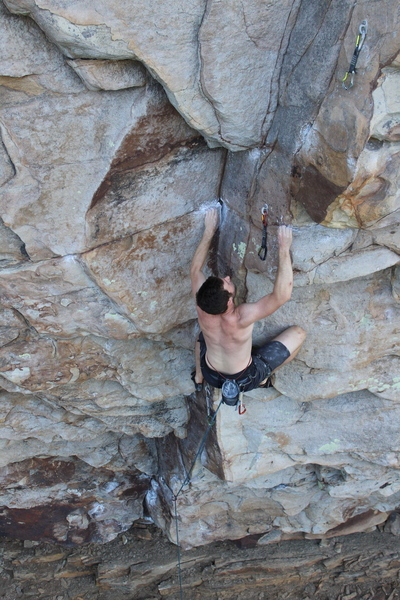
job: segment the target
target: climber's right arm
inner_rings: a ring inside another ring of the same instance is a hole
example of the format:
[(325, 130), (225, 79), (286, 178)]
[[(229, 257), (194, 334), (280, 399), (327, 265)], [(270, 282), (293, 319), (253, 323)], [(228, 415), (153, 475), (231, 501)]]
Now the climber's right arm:
[(214, 208), (207, 211), (205, 217), (205, 227), (203, 235), (192, 260), (190, 274), (193, 294), (195, 295), (206, 279), (202, 271), (207, 258), (207, 255), (215, 232), (218, 226), (218, 209)]

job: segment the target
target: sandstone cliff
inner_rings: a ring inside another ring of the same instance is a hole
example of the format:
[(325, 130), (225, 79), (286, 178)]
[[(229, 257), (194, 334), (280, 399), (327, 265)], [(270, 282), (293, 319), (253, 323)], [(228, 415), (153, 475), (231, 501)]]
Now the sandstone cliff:
[[(195, 398), (190, 380), (196, 324), (188, 277), (190, 261), (202, 233), (205, 206), (223, 199), (222, 223), (209, 268), (220, 274), (233, 273), (241, 298), (254, 301), (272, 289), (276, 267), (276, 226), (283, 221), (293, 223), (295, 286), (292, 300), (255, 329), (257, 343), (296, 323), (308, 331), (306, 343), (293, 363), (278, 372), (274, 389), (252, 391), (245, 399), (248, 411), (243, 417), (224, 405), (201, 460), (178, 502), (181, 543), (186, 547), (262, 533), (261, 544), (300, 532), (309, 537), (366, 530), (379, 524), (400, 504), (400, 269), (400, 58), (400, 19), (397, 2), (277, 0), (271, 3), (206, 0), (148, 0), (65, 3), (60, 0), (5, 0), (0, 6), (0, 242), (0, 377), (2, 408), (0, 431), (0, 533), (14, 538), (75, 543), (111, 540), (146, 512), (175, 541), (171, 496), (182, 482), (206, 426), (206, 407), (214, 407), (209, 391)], [(345, 91), (341, 82), (350, 62), (360, 22), (367, 18), (369, 28), (357, 65), (354, 87)], [(261, 208), (269, 204), (268, 261), (262, 262), (257, 255), (261, 239)]]

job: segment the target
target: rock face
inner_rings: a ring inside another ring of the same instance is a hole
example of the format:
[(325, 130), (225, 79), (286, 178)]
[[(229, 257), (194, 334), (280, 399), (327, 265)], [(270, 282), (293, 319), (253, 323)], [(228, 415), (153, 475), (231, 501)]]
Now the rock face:
[[(254, 301), (272, 290), (277, 266), (277, 224), (294, 224), (293, 260), (295, 280), (292, 300), (255, 328), (254, 343), (260, 343), (296, 323), (309, 335), (296, 359), (277, 373), (273, 390), (256, 390), (245, 396), (246, 415), (222, 405), (191, 478), (177, 498), (180, 542), (185, 547), (263, 534), (261, 544), (300, 533), (310, 538), (367, 530), (383, 522), (400, 503), (399, 435), (400, 341), (399, 68), (400, 26), (397, 2), (308, 2), (297, 0), (245, 3), (198, 0), (189, 2), (96, 2), (65, 3), (58, 0), (8, 0), (0, 4), (0, 382), (3, 411), (0, 426), (0, 531), (9, 537), (73, 544), (110, 540), (146, 512), (176, 542), (173, 496), (181, 488), (207, 427), (207, 413), (217, 409), (219, 395), (208, 389), (195, 397), (190, 379), (197, 326), (189, 282), (189, 264), (202, 233), (205, 208), (222, 198), (220, 231), (213, 243), (208, 270), (235, 278), (239, 300)], [(358, 61), (354, 87), (347, 91), (340, 85), (352, 54), (359, 24), (366, 17), (370, 27)], [(268, 260), (260, 261), (261, 210), (268, 203)]]
[(337, 538), (322, 542), (299, 539), (284, 541), (278, 545), (255, 544), (255, 535), (241, 542), (220, 542), (185, 552), (182, 567), (183, 590), (181, 594), (176, 573), (176, 550), (155, 527), (139, 520), (130, 531), (105, 545), (95, 544), (71, 548), (63, 545), (5, 539), (2, 543), (4, 572), (2, 586), (2, 594), (13, 599), (22, 593), (28, 597), (40, 594), (43, 599), (66, 595), (84, 597), (97, 596), (99, 600), (135, 598), (164, 598), (178, 600), (179, 596), (196, 600), (215, 600), (217, 592), (220, 600), (272, 600), (300, 600), (311, 595), (317, 600), (326, 598), (367, 597), (384, 600), (396, 598), (399, 552), (396, 529), (400, 517), (399, 513), (394, 513), (385, 527), (385, 532), (377, 531), (367, 536), (363, 534)]

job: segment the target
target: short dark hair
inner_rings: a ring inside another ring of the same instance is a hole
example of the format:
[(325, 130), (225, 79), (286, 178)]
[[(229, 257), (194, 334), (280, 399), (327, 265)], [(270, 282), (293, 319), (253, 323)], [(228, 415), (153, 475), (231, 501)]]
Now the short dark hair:
[(206, 313), (215, 315), (222, 314), (227, 310), (229, 298), (234, 295), (224, 289), (222, 279), (211, 275), (202, 285), (199, 289), (196, 295), (196, 301), (198, 306)]

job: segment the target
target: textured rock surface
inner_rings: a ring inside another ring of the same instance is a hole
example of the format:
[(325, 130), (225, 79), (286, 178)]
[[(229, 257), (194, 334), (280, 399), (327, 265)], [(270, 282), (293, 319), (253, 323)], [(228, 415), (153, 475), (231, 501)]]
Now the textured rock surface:
[[(358, 522), (351, 532), (363, 530), (386, 520), (389, 511), (397, 505), (400, 497), (399, 450), (397, 443), (398, 404), (380, 398), (365, 390), (309, 403), (294, 400), (275, 391), (256, 390), (243, 398), (248, 411), (242, 416), (225, 406), (220, 409), (217, 418), (217, 437), (224, 473), (219, 477), (209, 471), (195, 470), (189, 488), (184, 489), (177, 503), (180, 522), (180, 542), (187, 548), (206, 543), (214, 539), (240, 538), (263, 531), (303, 532), (322, 537), (358, 517)], [(148, 496), (150, 511), (157, 522), (166, 528), (171, 539), (175, 540), (175, 522), (162, 511), (158, 498), (166, 491), (153, 486), (153, 496)], [(176, 493), (178, 486), (176, 472), (170, 477), (169, 484)], [(375, 511), (376, 522), (371, 522), (370, 517)]]
[[(15, 598), (22, 594), (39, 598), (76, 597), (91, 600), (113, 600), (116, 596), (121, 600), (136, 598), (168, 598), (172, 600), (189, 597), (194, 600), (302, 600), (310, 596), (316, 600), (324, 600), (328, 597), (338, 600), (398, 600), (400, 594), (398, 586), (398, 568), (400, 556), (397, 537), (388, 532), (375, 532), (368, 536), (363, 534), (341, 537), (319, 543), (314, 540), (294, 539), (271, 545), (260, 544), (259, 536), (249, 536), (239, 544), (231, 542), (217, 543), (182, 553), (182, 575), (183, 591), (180, 595), (176, 566), (176, 548), (165, 540), (160, 531), (142, 521), (107, 545), (92, 544), (77, 548), (28, 541), (2, 540), (2, 592), (5, 597)], [(389, 524), (394, 529), (400, 516), (396, 512)]]
[[(398, 148), (397, 139), (399, 72), (395, 56), (399, 53), (399, 32), (397, 7), (385, 2), (393, 23), (388, 28), (381, 12), (382, 5), (359, 2), (354, 10), (348, 34), (339, 60), (341, 64), (350, 62), (344, 57), (345, 51), (350, 56), (358, 25), (366, 15), (373, 20), (360, 55), (353, 89), (345, 90), (336, 83), (332, 84), (316, 119), (304, 138), (296, 158), (302, 166), (300, 189), (296, 195), (316, 221), (332, 227), (378, 227), (398, 223)], [(393, 34), (388, 33), (394, 24)]]
[(103, 90), (116, 90), (134, 87), (143, 87), (146, 83), (146, 72), (143, 66), (136, 61), (119, 61), (81, 60), (69, 60), (68, 63), (80, 77), (87, 88), (92, 91)]
[[(72, 460), (34, 458), (16, 463), (11, 467), (4, 467), (0, 475), (2, 488), (9, 486), (9, 493), (2, 496), (2, 501), (5, 505), (2, 509), (3, 520), (2, 535), (23, 539), (56, 541), (71, 544), (81, 544), (94, 539), (105, 541), (112, 539), (132, 521), (132, 517), (139, 518), (142, 513), (142, 498), (147, 488), (148, 477), (132, 468), (129, 483), (123, 475), (113, 473), (111, 469), (94, 469), (78, 459)], [(12, 485), (17, 479), (22, 482), (22, 493)]]
[[(166, 88), (171, 100), (191, 125), (196, 127), (212, 141), (217, 140), (238, 149), (258, 144), (262, 139), (265, 114), (270, 103), (271, 89), (289, 34), (288, 25), (297, 9), (297, 2), (282, 0), (271, 5), (234, 3), (228, 7), (218, 2), (209, 4), (204, 0), (194, 0), (176, 5), (177, 15), (168, 2), (154, 4), (146, 2), (125, 3), (107, 2), (100, 7), (88, 0), (77, 9), (57, 2), (42, 3), (13, 1), (6, 4), (14, 11), (31, 15), (68, 57), (107, 59), (111, 58), (140, 59)], [(224, 83), (232, 70), (236, 73), (233, 87)], [(242, 96), (243, 85), (248, 89), (248, 94)]]
[[(132, 320), (140, 330), (155, 333), (166, 331), (174, 325), (183, 323), (196, 316), (191, 300), (190, 282), (187, 277), (189, 266), (189, 257), (193, 247), (193, 216), (188, 216), (170, 223), (146, 230), (134, 236), (129, 236), (111, 245), (102, 246), (85, 255), (85, 260), (100, 285), (115, 302), (124, 306)], [(196, 219), (200, 231), (202, 224), (202, 215)], [(131, 286), (125, 285), (130, 281), (135, 283)], [(194, 239), (200, 241), (199, 234)], [(177, 246), (181, 251), (176, 253)]]
[[(321, 537), (368, 530), (383, 522), (400, 503), (399, 429), (400, 365), (399, 69), (400, 29), (396, 2), (306, 2), (298, 0), (224, 4), (218, 1), (142, 2), (63, 3), (56, 0), (9, 0), (0, 6), (0, 396), (3, 409), (0, 424), (0, 530), (10, 536), (72, 544), (110, 540), (143, 515), (143, 500), (156, 523), (176, 542), (172, 495), (180, 488), (205, 430), (211, 391), (194, 398), (190, 379), (196, 326), (188, 275), (191, 258), (200, 238), (205, 208), (222, 197), (221, 226), (210, 253), (209, 271), (233, 275), (240, 299), (253, 301), (272, 290), (277, 263), (276, 225), (293, 222), (295, 286), (292, 301), (255, 327), (255, 343), (261, 343), (294, 323), (307, 329), (307, 340), (294, 362), (277, 373), (273, 390), (257, 390), (245, 397), (248, 412), (242, 417), (224, 405), (189, 484), (178, 498), (180, 540), (185, 547), (261, 534), (263, 545), (292, 534)], [(369, 29), (351, 91), (340, 84), (350, 59), (359, 22), (368, 17)], [(261, 210), (268, 203), (268, 261), (260, 261)], [(176, 589), (165, 584), (159, 595)]]
[(71, 337), (92, 334), (120, 339), (137, 336), (137, 330), (132, 322), (117, 310), (113, 302), (95, 284), (81, 262), (76, 257), (69, 257), (34, 263), (26, 262), (19, 266), (2, 271), (0, 299), (4, 307), (14, 308), (32, 325), (39, 334), (61, 337)]

